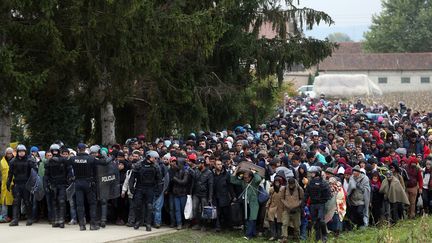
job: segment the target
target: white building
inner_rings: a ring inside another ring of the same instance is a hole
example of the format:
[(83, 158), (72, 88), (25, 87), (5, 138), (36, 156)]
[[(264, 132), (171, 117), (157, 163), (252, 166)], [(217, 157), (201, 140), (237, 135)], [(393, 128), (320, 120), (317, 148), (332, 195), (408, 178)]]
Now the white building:
[(318, 66), (318, 70), (320, 74), (363, 74), (368, 75), (370, 79), (378, 84), (384, 93), (392, 92), (419, 91), (432, 90), (432, 85), (431, 81), (432, 75), (432, 52), (426, 53), (365, 53), (361, 47), (361, 43), (340, 43), (340, 47), (332, 55), (321, 62)]

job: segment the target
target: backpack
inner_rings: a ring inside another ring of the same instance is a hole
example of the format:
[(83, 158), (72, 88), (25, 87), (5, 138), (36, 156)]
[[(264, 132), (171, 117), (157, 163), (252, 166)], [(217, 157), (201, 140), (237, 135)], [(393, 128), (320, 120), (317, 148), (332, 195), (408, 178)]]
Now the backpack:
[(268, 201), (270, 196), (268, 192), (265, 190), (263, 186), (259, 186), (258, 189), (258, 200), (259, 204), (263, 204), (267, 202)]

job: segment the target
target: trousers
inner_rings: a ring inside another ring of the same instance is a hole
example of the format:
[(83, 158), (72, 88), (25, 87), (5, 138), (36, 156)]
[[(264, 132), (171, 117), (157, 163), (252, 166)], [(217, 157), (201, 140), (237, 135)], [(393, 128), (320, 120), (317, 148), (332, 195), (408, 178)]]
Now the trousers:
[(89, 180), (83, 179), (77, 179), (75, 182), (75, 189), (76, 201), (78, 220), (80, 225), (85, 225), (85, 199), (88, 202), (90, 210), (89, 209), (90, 215), (90, 224), (96, 225), (97, 211), (97, 205), (95, 188), (95, 184)]
[(57, 185), (52, 188), (51, 189), (51, 193), (52, 197), (51, 197), (54, 216), (53, 220), (54, 220), (53, 224), (62, 224), (64, 223), (66, 204), (66, 185)]
[(32, 221), (32, 207), (30, 199), (30, 192), (25, 188), (25, 184), (15, 184), (12, 190), (14, 199), (13, 202), (13, 220), (15, 221), (19, 221), (20, 215), (21, 205), (21, 201), (23, 201), (25, 206), (27, 219), (28, 221)]
[[(135, 216), (136, 218), (135, 225), (141, 225), (142, 221), (144, 221), (147, 226), (151, 225), (153, 209), (154, 188), (143, 188), (141, 189), (137, 189), (135, 192), (133, 200), (135, 209)], [(143, 219), (143, 205), (145, 205), (145, 219)]]

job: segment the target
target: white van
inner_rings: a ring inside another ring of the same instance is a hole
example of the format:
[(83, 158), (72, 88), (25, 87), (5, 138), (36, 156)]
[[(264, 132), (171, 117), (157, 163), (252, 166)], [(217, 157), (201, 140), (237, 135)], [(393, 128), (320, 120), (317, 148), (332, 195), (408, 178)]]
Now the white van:
[(313, 90), (314, 85), (304, 85), (297, 89), (298, 94), (301, 95), (303, 94), (312, 98), (315, 98), (316, 95), (314, 91)]

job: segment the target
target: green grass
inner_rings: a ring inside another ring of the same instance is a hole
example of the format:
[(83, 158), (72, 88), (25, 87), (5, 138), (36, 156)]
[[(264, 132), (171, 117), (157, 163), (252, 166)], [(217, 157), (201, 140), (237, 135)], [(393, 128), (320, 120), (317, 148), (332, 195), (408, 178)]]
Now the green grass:
[[(344, 232), (337, 238), (330, 237), (328, 242), (338, 242), (342, 243), (349, 242), (356, 242), (365, 243), (369, 242), (386, 243), (407, 243), (428, 242), (432, 242), (432, 217), (424, 217), (414, 220), (405, 220), (401, 221), (396, 225), (392, 227), (385, 226), (381, 227), (371, 227), (361, 230), (354, 230), (350, 232)], [(138, 241), (135, 243), (181, 243), (185, 242), (196, 243), (213, 243), (244, 242), (242, 231), (235, 231), (222, 233), (204, 232), (188, 230), (183, 230), (174, 233)], [(249, 242), (267, 242), (265, 237), (257, 237)], [(313, 238), (310, 236), (310, 240), (304, 242), (313, 242)]]

